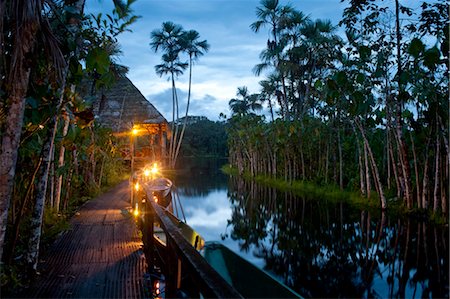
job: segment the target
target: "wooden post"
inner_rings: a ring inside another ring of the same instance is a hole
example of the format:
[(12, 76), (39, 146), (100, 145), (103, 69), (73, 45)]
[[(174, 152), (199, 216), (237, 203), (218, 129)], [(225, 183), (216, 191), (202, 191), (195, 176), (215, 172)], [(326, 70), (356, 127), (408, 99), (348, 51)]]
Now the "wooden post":
[(154, 213), (149, 201), (148, 197), (146, 195), (144, 205), (144, 219), (143, 232), (146, 242), (144, 250), (145, 251), (145, 255), (147, 259), (147, 263), (150, 270), (154, 270)]
[(133, 196), (134, 188), (133, 184), (134, 184), (134, 142), (134, 138), (132, 133), (130, 136), (130, 158), (131, 164), (130, 177), (129, 182), (130, 180), (130, 203), (132, 210), (134, 207), (134, 200)]

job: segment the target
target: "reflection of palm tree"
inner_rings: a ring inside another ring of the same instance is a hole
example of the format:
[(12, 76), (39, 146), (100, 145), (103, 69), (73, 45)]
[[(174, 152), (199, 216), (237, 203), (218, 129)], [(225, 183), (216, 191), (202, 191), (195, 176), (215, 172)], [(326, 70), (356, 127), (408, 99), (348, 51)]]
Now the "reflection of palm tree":
[(206, 40), (201, 41), (199, 40), (200, 36), (198, 32), (194, 30), (189, 30), (181, 35), (180, 43), (182, 51), (188, 54), (189, 58), (189, 81), (188, 98), (187, 100), (185, 117), (182, 130), (179, 139), (176, 141), (177, 145), (176, 150), (174, 156), (174, 164), (177, 159), (181, 144), (184, 134), (187, 123), (191, 94), (192, 76), (192, 72), (193, 62), (209, 50), (209, 45)]

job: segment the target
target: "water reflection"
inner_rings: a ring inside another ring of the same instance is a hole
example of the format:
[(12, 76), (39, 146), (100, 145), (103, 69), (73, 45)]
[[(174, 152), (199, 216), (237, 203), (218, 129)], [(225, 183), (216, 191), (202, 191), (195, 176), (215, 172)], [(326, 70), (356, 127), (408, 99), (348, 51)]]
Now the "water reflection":
[(407, 219), (394, 219), (385, 214), (374, 214), (366, 211), (354, 210), (342, 203), (337, 205), (327, 201), (301, 198), (266, 187), (234, 178), (229, 179), (216, 171), (201, 173), (195, 168), (176, 180), (188, 223), (208, 241), (221, 240), (226, 245), (255, 264), (277, 275), (295, 290), (306, 297), (353, 297), (410, 298), (423, 297), (448, 298), (449, 262), (449, 248), (448, 227), (436, 227), (424, 222)]
[(373, 215), (369, 212), (352, 210), (343, 204), (334, 205), (323, 200), (308, 200), (292, 196), (288, 193), (279, 193), (270, 188), (236, 179), (232, 179), (232, 187), (229, 193), (232, 204), (232, 238), (240, 241), (243, 248), (253, 245), (258, 249), (257, 254), (266, 260), (266, 268), (284, 277), (285, 281), (300, 293), (307, 297), (380, 297), (384, 298), (401, 297), (433, 297), (437, 298), (448, 297), (448, 228), (434, 227), (424, 222), (420, 222), (409, 219), (391, 219), (384, 212), (380, 215)]

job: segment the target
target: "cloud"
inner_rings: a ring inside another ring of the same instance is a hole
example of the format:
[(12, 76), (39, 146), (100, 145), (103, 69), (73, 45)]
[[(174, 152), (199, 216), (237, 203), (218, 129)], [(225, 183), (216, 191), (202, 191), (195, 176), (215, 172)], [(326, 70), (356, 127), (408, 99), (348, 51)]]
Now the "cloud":
[[(182, 25), (184, 29), (193, 29), (199, 32), (201, 39), (206, 39), (210, 45), (210, 51), (200, 58), (196, 63), (193, 70), (192, 103), (191, 115), (203, 115), (213, 120), (217, 120), (221, 111), (228, 115), (228, 101), (235, 96), (237, 88), (241, 86), (247, 86), (251, 94), (259, 92), (259, 82), (264, 77), (256, 77), (252, 71), (253, 67), (260, 62), (259, 55), (264, 48), (269, 35), (266, 27), (256, 34), (249, 27), (256, 19), (255, 11), (260, 2), (259, 0), (169, 0), (160, 1), (151, 0), (144, 0), (133, 3), (132, 7), (137, 15), (142, 17), (130, 27), (133, 32), (125, 32), (117, 37), (124, 55), (117, 58), (118, 62), (130, 68), (128, 76), (136, 86), (155, 106), (169, 121), (172, 117), (171, 83), (167, 81), (167, 76), (160, 77), (155, 73), (154, 66), (160, 63), (161, 54), (153, 52), (150, 47), (150, 35), (153, 30), (161, 28), (161, 24), (167, 20)], [(319, 18), (326, 18), (331, 19), (335, 25), (341, 17), (345, 4), (337, 0), (305, 0), (301, 1), (281, 1), (282, 5), (289, 3), (314, 19)], [(85, 11), (88, 13), (95, 12), (111, 13), (112, 9), (112, 1), (87, 1)], [(184, 75), (179, 77), (177, 81), (177, 87), (183, 92), (185, 97), (188, 90), (188, 70)]]
[[(191, 99), (189, 113), (189, 115), (205, 116), (211, 120), (218, 120), (220, 112), (229, 115), (228, 105), (228, 101), (219, 99), (209, 94), (204, 94), (200, 91), (197, 98), (193, 93)], [(169, 88), (161, 92), (156, 94), (147, 95), (146, 97), (168, 121), (172, 121), (172, 90)], [(181, 117), (185, 116), (185, 112), (187, 100), (187, 92), (184, 91), (177, 88), (177, 92), (179, 101), (179, 116)]]

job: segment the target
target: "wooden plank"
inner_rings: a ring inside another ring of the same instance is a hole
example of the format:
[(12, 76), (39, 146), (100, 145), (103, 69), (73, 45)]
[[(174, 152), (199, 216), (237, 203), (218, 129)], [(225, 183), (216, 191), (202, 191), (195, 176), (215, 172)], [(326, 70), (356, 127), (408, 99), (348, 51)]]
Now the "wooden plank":
[(86, 204), (80, 209), (79, 214), (71, 218), (71, 229), (61, 235), (43, 258), (39, 266), (41, 275), (28, 291), (20, 296), (27, 298), (40, 298), (44, 297), (59, 298), (93, 298), (140, 298), (144, 297), (143, 279), (145, 272), (145, 263), (141, 249), (141, 244), (133, 218), (121, 211), (129, 208), (127, 197), (129, 189), (127, 182), (125, 182)]

